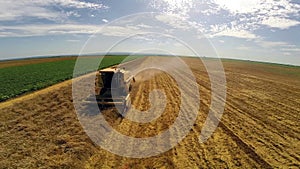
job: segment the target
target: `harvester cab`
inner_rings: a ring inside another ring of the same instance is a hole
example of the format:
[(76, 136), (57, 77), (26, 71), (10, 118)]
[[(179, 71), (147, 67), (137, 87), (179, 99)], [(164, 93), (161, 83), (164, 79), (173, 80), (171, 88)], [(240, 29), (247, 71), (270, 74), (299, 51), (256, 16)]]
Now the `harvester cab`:
[(131, 87), (131, 83), (135, 81), (134, 77), (128, 77), (127, 75), (128, 73), (124, 70), (126, 69), (121, 69), (114, 67), (110, 68), (108, 68), (101, 70), (96, 74), (95, 85), (95, 90), (96, 98), (98, 105), (102, 108), (114, 105), (122, 115), (128, 110), (131, 104), (130, 95)]

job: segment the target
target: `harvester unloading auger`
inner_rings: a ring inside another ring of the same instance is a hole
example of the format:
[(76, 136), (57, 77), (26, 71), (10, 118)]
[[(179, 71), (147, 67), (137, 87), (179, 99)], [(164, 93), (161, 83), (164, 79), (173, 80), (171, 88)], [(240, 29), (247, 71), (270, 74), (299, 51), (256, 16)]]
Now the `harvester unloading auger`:
[[(102, 108), (103, 108), (111, 106), (115, 106), (121, 114), (124, 114), (130, 107), (131, 103), (130, 94), (132, 86), (131, 83), (135, 81), (134, 76), (129, 76), (128, 78), (128, 74), (124, 69), (120, 69), (115, 67), (110, 67), (112, 68), (108, 68), (98, 71), (96, 75), (95, 84), (95, 95), (97, 103), (101, 109)], [(90, 99), (86, 100), (89, 101)]]

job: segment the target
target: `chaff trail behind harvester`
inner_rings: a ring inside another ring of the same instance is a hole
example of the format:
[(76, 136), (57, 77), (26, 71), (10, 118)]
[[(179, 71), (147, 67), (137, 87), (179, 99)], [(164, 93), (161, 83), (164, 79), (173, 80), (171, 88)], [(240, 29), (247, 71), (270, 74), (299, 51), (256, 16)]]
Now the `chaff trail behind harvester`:
[[(100, 108), (103, 108), (111, 106), (115, 106), (121, 114), (124, 114), (130, 107), (131, 103), (130, 94), (132, 86), (132, 85), (135, 81), (134, 77), (127, 74), (129, 74), (125, 69), (121, 69), (116, 67), (110, 67), (112, 68), (108, 68), (101, 70), (99, 70), (96, 75), (95, 84), (95, 93), (96, 101)], [(87, 98), (87, 102), (91, 102), (91, 97)]]

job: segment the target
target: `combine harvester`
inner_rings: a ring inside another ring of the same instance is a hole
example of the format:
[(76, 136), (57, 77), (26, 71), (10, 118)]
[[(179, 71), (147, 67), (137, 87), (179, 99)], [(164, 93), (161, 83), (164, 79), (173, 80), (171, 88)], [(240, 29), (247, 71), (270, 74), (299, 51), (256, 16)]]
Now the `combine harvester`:
[[(96, 75), (95, 84), (95, 95), (97, 103), (101, 109), (108, 107), (115, 106), (118, 110), (123, 116), (130, 107), (131, 103), (130, 94), (132, 86), (131, 83), (136, 81), (135, 80), (133, 76), (127, 77), (129, 73), (124, 70), (125, 69), (120, 69), (116, 67), (110, 67), (112, 68), (108, 68), (98, 71)], [(87, 100), (88, 103), (92, 103), (91, 98), (93, 97), (89, 97)]]

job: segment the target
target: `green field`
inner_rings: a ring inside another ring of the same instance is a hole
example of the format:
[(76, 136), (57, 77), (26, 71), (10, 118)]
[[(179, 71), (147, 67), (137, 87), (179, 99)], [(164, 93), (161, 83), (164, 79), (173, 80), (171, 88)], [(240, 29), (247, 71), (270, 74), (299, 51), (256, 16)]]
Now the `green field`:
[[(13, 66), (2, 68), (0, 68), (0, 78), (1, 82), (0, 87), (0, 101), (4, 101), (10, 98), (29, 92), (41, 89), (59, 82), (66, 80), (71, 79), (73, 75), (73, 70), (76, 62), (76, 58), (73, 59), (65, 60), (33, 64), (29, 64), (18, 66)], [(111, 66), (122, 62), (127, 56), (105, 56), (99, 66), (99, 69)], [(86, 61), (89, 63), (98, 60), (97, 57), (87, 57)], [(87, 73), (94, 70), (86, 70), (86, 72), (82, 72), (82, 74)], [(132, 56), (128, 59), (135, 59), (135, 56)]]

